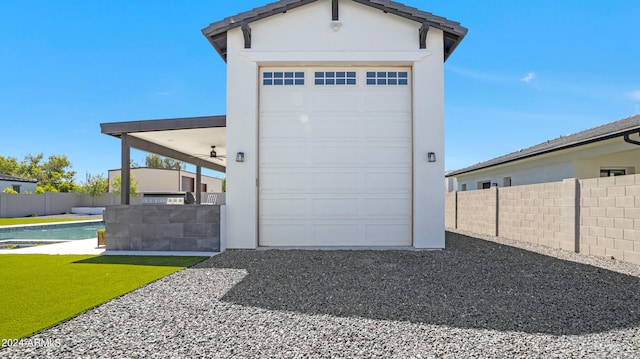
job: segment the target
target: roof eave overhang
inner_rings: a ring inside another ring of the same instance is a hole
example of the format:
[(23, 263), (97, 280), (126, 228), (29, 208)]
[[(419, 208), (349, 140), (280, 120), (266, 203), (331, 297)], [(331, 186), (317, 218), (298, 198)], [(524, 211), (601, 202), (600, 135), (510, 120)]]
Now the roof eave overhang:
[(26, 179), (10, 178), (0, 178), (0, 181), (10, 182), (27, 183), (36, 183), (39, 181), (37, 180)]
[[(207, 39), (225, 62), (227, 61), (227, 32), (230, 30), (240, 26), (243, 22), (249, 23), (263, 19), (281, 13), (285, 13), (289, 10), (317, 1), (318, 0), (301, 0), (295, 2), (278, 6), (254, 16), (243, 17), (238, 13), (238, 21), (234, 21), (231, 17), (231, 22), (223, 26), (218, 25), (220, 22), (213, 23), (200, 31)], [(444, 61), (446, 61), (467, 34), (468, 30), (458, 24), (441, 17), (435, 17), (438, 21), (423, 17), (416, 16), (406, 12), (367, 0), (352, 0), (358, 3), (376, 8), (386, 13), (391, 13), (419, 23), (429, 22), (430, 26), (440, 29), (444, 32)], [(450, 39), (454, 41), (448, 46), (446, 39)]]
[(188, 129), (218, 127), (226, 127), (226, 115), (219, 116), (209, 116), (199, 117), (179, 118), (152, 120), (130, 121), (124, 122), (104, 123), (100, 123), (101, 133), (116, 137), (120, 137), (122, 133), (144, 132)]
[(227, 61), (227, 32), (230, 30), (240, 26), (242, 22), (250, 23), (256, 21), (281, 13), (285, 13), (290, 10), (316, 1), (318, 0), (304, 0), (276, 7), (271, 10), (257, 15), (242, 19), (242, 21), (232, 22), (229, 24), (221, 27), (215, 26), (218, 23), (213, 23), (201, 30), (202, 33), (207, 39), (225, 62)]
[[(203, 128), (226, 127), (226, 116), (221, 116), (214, 116), (149, 120), (121, 122), (107, 123), (100, 123), (101, 133), (109, 135), (117, 138), (121, 138), (123, 134), (146, 132), (184, 130)], [(132, 147), (137, 149), (171, 158), (205, 168), (221, 172), (226, 172), (226, 167), (212, 163), (203, 159), (139, 138), (132, 136), (127, 136)]]
[(527, 159), (551, 153), (569, 149), (581, 146), (617, 138), (622, 137), (626, 135), (637, 134), (639, 129), (627, 130), (597, 137), (591, 138), (586, 140), (578, 141), (554, 148), (547, 149), (534, 152), (518, 157), (477, 167), (473, 166), (467, 169), (456, 170), (446, 174), (445, 178), (457, 176), (491, 168)]

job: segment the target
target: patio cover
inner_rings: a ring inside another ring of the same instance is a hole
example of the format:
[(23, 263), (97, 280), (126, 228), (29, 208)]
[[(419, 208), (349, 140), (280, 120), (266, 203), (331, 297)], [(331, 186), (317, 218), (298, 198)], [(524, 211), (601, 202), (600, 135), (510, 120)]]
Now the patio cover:
[[(179, 118), (122, 122), (100, 123), (102, 133), (121, 139), (122, 143), (121, 164), (122, 176), (122, 204), (129, 204), (130, 147), (195, 165), (198, 173), (198, 183), (200, 179), (201, 167), (221, 172), (226, 172), (226, 116), (207, 116), (201, 117)], [(216, 158), (210, 157), (211, 146), (215, 146)], [(199, 189), (199, 185), (195, 186)]]

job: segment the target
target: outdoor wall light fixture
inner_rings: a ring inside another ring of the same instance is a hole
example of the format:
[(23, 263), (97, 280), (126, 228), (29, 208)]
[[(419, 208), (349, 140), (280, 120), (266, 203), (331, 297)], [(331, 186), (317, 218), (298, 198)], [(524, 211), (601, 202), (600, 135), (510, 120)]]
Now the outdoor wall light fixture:
[(217, 156), (217, 152), (216, 154), (215, 147), (217, 146), (211, 146), (212, 150), (211, 148), (210, 157), (212, 158), (216, 158)]
[(436, 157), (435, 152), (428, 152), (427, 156), (428, 162), (436, 162)]
[(236, 162), (244, 162), (244, 152), (237, 152), (236, 158)]

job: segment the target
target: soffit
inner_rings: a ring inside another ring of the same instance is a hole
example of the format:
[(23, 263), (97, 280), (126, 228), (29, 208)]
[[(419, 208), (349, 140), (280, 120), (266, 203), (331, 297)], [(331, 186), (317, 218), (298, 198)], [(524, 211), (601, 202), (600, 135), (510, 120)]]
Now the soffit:
[[(131, 146), (138, 149), (218, 171), (224, 172), (226, 167), (226, 116), (211, 116), (209, 117), (183, 118), (107, 123), (101, 124), (102, 133), (120, 138), (123, 134), (127, 134), (131, 141)], [(211, 146), (215, 146), (216, 158), (210, 158)]]

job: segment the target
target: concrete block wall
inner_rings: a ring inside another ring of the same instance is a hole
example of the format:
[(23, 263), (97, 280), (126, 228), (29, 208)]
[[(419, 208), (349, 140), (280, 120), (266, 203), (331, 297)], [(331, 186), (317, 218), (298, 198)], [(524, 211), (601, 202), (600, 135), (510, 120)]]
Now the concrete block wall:
[[(581, 180), (569, 179), (559, 182), (458, 192), (457, 197), (450, 192), (446, 197), (446, 228), (485, 235), (490, 235), (592, 255), (613, 258), (633, 263), (640, 264), (640, 174), (632, 175)], [(497, 200), (491, 200), (497, 194)], [(490, 228), (493, 222), (495, 229)]]
[(220, 251), (220, 215), (221, 211), (219, 205), (120, 205), (106, 207), (104, 217), (106, 232), (106, 250), (159, 251), (197, 251), (216, 252)]
[(75, 204), (81, 201), (82, 195), (77, 193), (44, 193), (45, 201), (45, 212), (49, 214), (64, 213), (69, 212), (69, 209), (75, 206)]
[(83, 196), (76, 193), (52, 193), (48, 192), (43, 194), (12, 194), (0, 193), (0, 218), (23, 217), (33, 215), (41, 216), (59, 214), (70, 212), (72, 207), (76, 206), (80, 203)]
[(591, 255), (614, 258), (634, 263), (640, 264), (640, 174), (613, 177), (589, 179), (580, 181), (580, 252)]
[(500, 188), (498, 201), (499, 205), (498, 234), (501, 237), (557, 248), (569, 251), (575, 251), (575, 207), (576, 181), (571, 179), (560, 182), (547, 183), (512, 187)]
[(457, 209), (457, 229), (464, 231), (486, 235), (497, 235), (496, 231), (497, 211), (497, 187), (493, 187), (489, 189), (470, 191), (458, 192)]

